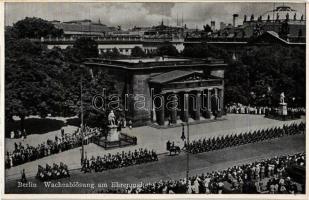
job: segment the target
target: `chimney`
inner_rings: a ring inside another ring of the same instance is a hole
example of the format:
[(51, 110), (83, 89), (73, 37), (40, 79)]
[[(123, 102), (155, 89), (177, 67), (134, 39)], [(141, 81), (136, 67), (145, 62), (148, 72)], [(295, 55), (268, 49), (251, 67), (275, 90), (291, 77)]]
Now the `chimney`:
[(236, 14), (233, 14), (233, 27), (236, 27), (236, 18), (240, 15)]

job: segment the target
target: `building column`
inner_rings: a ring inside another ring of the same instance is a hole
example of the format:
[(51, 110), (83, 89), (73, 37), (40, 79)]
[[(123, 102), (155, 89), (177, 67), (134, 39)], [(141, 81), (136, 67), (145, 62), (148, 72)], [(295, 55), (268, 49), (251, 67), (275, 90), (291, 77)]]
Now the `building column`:
[(185, 92), (183, 96), (183, 101), (182, 114), (182, 118), (184, 119), (181, 119), (185, 122), (188, 122), (189, 114), (189, 98), (188, 100), (189, 96), (188, 93)]
[(222, 113), (224, 110), (224, 89), (220, 89), (220, 106)]
[(207, 89), (207, 108), (210, 113), (211, 111), (211, 94), (210, 89)]
[(176, 124), (177, 122), (177, 106), (176, 108), (177, 102), (177, 98), (176, 94), (173, 94), (172, 100), (173, 102), (173, 109), (171, 109), (171, 122), (172, 124)]
[(217, 107), (217, 111), (221, 110), (220, 109), (220, 100), (218, 95), (218, 91), (219, 89), (218, 88), (214, 88), (216, 100)]
[(165, 120), (165, 105), (164, 94), (162, 100), (161, 104), (162, 103), (160, 107), (157, 109), (159, 109), (158, 112), (157, 121), (159, 125), (164, 125), (165, 123), (164, 124)]
[(153, 99), (152, 101), (152, 121), (155, 122), (157, 121), (156, 112), (155, 107), (155, 103)]
[(196, 94), (196, 104), (195, 109), (196, 109), (194, 113), (194, 119), (196, 120), (200, 120), (200, 116), (201, 104), (201, 91), (197, 91)]

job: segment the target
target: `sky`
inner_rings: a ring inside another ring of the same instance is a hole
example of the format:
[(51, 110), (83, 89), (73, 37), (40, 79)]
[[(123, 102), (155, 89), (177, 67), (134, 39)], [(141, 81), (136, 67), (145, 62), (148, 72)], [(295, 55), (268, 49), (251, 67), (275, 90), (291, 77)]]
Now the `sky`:
[[(216, 22), (216, 27), (219, 27), (220, 22), (232, 23), (232, 14), (240, 14), (237, 23), (241, 24), (245, 13), (248, 17), (253, 14), (257, 17), (274, 8), (274, 6), (282, 6), (282, 3), (223, 3), (216, 2), (192, 3), (165, 3), (161, 2), (157, 3), (109, 3), (105, 2), (97, 3), (62, 3), (58, 2), (48, 3), (11, 3), (5, 4), (5, 24), (10, 25), (26, 17), (39, 17), (48, 20), (68, 21), (73, 20), (90, 19), (97, 22), (100, 18), (101, 23), (111, 26), (117, 26), (119, 25), (125, 29), (137, 26), (150, 26), (157, 25), (163, 20), (166, 25), (176, 25), (177, 15), (180, 23), (183, 15), (184, 24), (191, 28), (202, 28), (203, 25), (208, 24), (213, 20)], [(284, 3), (303, 14), (305, 13), (305, 3)]]

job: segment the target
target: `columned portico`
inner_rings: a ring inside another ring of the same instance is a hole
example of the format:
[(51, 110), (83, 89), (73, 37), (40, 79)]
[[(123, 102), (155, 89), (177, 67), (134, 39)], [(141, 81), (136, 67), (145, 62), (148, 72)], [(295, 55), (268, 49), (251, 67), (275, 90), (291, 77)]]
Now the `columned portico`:
[(157, 105), (158, 111), (157, 121), (159, 125), (164, 125), (165, 121), (165, 100), (163, 95), (163, 98), (160, 99), (161, 103), (158, 107)]
[[(114, 60), (98, 59), (88, 59), (85, 65), (91, 69), (95, 74), (100, 72), (102, 68), (108, 69), (109, 73), (118, 78), (116, 86), (119, 94), (126, 101), (122, 103), (125, 109), (125, 116), (127, 120), (132, 120), (134, 126), (148, 125), (150, 123), (156, 123), (163, 126), (163, 125), (187, 122), (192, 122), (195, 120), (204, 120), (200, 115), (208, 116), (212, 109), (211, 91), (215, 88), (223, 89), (224, 70), (227, 65), (223, 60), (217, 59), (205, 59), (201, 60), (197, 59), (192, 60), (185, 58), (169, 58), (123, 59)], [(223, 90), (218, 93), (220, 101), (220, 108), (223, 108)], [(168, 95), (177, 95), (177, 100), (173, 98), (168, 99)], [(166, 105), (172, 105), (172, 109), (168, 109)], [(163, 96), (157, 99), (154, 95)], [(173, 105), (177, 105), (176, 110)]]
[(224, 101), (224, 90), (222, 89), (220, 89), (220, 109), (222, 113), (224, 110), (224, 103), (223, 105)]
[(211, 89), (207, 89), (207, 107), (209, 112), (211, 112)]
[[(174, 78), (168, 79), (168, 82), (160, 82), (160, 75), (154, 77), (150, 81), (157, 84), (153, 85), (162, 97), (164, 101), (165, 108), (159, 108), (159, 113), (157, 117), (158, 118), (157, 123), (160, 125), (164, 125), (168, 124), (163, 120), (168, 118), (169, 124), (176, 124), (179, 118), (183, 122), (188, 122), (197, 121), (201, 120), (201, 111), (206, 112), (209, 118), (212, 112), (219, 113), (223, 106), (223, 87), (221, 79), (207, 79), (207, 77), (200, 73), (196, 72), (189, 72), (185, 71), (183, 76), (175, 80)], [(171, 74), (164, 74), (165, 78), (173, 75), (172, 71)], [(204, 105), (201, 104), (206, 104), (206, 108)], [(212, 106), (212, 102), (214, 103)]]

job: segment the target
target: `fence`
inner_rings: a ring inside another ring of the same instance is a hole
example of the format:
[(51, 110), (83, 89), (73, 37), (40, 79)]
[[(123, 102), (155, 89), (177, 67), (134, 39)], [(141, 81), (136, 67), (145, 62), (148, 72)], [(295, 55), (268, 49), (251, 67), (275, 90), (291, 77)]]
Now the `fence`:
[(130, 136), (126, 134), (122, 133), (120, 133), (119, 137), (119, 141), (106, 141), (108, 140), (104, 137), (96, 136), (93, 141), (96, 144), (106, 149), (116, 148), (119, 147), (123, 147), (133, 145), (137, 145), (137, 138), (133, 136)]

